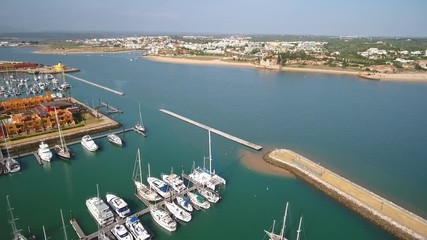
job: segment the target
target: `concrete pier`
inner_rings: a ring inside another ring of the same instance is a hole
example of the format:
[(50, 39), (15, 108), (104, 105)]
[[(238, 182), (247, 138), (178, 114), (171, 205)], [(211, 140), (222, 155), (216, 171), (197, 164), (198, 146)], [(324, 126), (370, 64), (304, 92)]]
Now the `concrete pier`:
[(94, 83), (91, 82), (87, 80), (73, 76), (69, 74), (64, 74), (69, 77), (77, 80), (94, 86), (111, 92), (119, 95), (124, 95), (124, 93), (119, 91), (117, 91), (107, 87)]
[(181, 120), (199, 127), (210, 131), (226, 138), (248, 147), (254, 149), (258, 151), (262, 149), (262, 146), (258, 145), (231, 135), (221, 131), (205, 125), (180, 115), (164, 109), (160, 109), (160, 111), (164, 113), (177, 118)]
[(271, 164), (287, 169), (298, 177), (307, 182), (356, 212), (371, 221), (400, 239), (427, 239), (427, 221), (419, 216), (368, 190), (325, 168), (294, 152), (286, 149), (277, 149), (265, 155), (264, 159)]

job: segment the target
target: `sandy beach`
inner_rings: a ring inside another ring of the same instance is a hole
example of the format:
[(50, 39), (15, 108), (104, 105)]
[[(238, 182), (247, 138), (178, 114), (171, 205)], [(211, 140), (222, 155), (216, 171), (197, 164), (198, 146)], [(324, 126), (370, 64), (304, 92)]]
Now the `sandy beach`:
[(427, 72), (408, 72), (388, 74), (383, 74), (378, 73), (369, 75), (369, 78), (365, 77), (368, 74), (357, 71), (350, 70), (336, 69), (315, 68), (306, 66), (304, 67), (281, 67), (265, 68), (251, 63), (243, 62), (232, 62), (221, 60), (221, 58), (217, 57), (202, 58), (198, 57), (183, 57), (161, 56), (144, 56), (145, 59), (152, 61), (168, 63), (179, 64), (206, 65), (220, 66), (241, 67), (245, 67), (263, 69), (271, 70), (292, 72), (329, 74), (348, 75), (367, 79), (372, 80), (389, 81), (408, 82), (423, 82), (427, 83)]

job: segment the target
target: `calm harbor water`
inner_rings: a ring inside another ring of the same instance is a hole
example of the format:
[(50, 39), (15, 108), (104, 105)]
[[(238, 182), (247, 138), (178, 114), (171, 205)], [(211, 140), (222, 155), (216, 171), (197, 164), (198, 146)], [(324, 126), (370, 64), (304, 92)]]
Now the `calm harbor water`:
[[(146, 138), (131, 132), (125, 135), (126, 143), (123, 148), (114, 147), (105, 139), (98, 140), (101, 150), (91, 154), (78, 145), (71, 146), (77, 157), (70, 163), (55, 159), (48, 166), (40, 166), (33, 157), (21, 157), (22, 171), (14, 175), (0, 176), (0, 239), (11, 239), (11, 231), (5, 197), (9, 194), (15, 216), (19, 217), (17, 225), (25, 231), (28, 225), (41, 238), (43, 224), (51, 239), (62, 239), (60, 208), (68, 220), (71, 210), (87, 234), (96, 230), (95, 222), (86, 209), (85, 200), (96, 194), (96, 184), (100, 185), (101, 197), (107, 192), (113, 192), (123, 197), (135, 212), (145, 207), (133, 194), (134, 189), (131, 179), (137, 149), (141, 148), (143, 164), (151, 163), (151, 175), (159, 176), (163, 172), (189, 170), (194, 162), (199, 166), (207, 152), (207, 132), (159, 112), (162, 107), (239, 137), (261, 145), (266, 149), (289, 148), (325, 166), (423, 217), (427, 217), (427, 194), (425, 190), (427, 162), (427, 107), (427, 84), (411, 83), (376, 82), (343, 76), (262, 71), (254, 69), (205, 66), (179, 65), (153, 62), (137, 58), (138, 53), (101, 55), (40, 55), (31, 53), (32, 49), (0, 48), (0, 60), (34, 61), (48, 65), (60, 62), (82, 70), (74, 75), (126, 93), (122, 97), (71, 79), (66, 79), (73, 86), (71, 95), (90, 105), (96, 104), (100, 99), (122, 109), (125, 113), (111, 116), (129, 128), (138, 120), (138, 102), (142, 103), (143, 118), (150, 135)], [(156, 239), (266, 239), (263, 229), (270, 229), (274, 218), (279, 222), (283, 216), (285, 203), (290, 201), (289, 238), (294, 240), (298, 218), (304, 214), (303, 236), (308, 239), (394, 239), (390, 235), (298, 179), (261, 174), (245, 167), (242, 163), (245, 159), (244, 150), (254, 152), (221, 137), (212, 135), (214, 166), (228, 181), (222, 192), (223, 199), (211, 209), (194, 213), (191, 223), (179, 224), (177, 232), (167, 233), (155, 224), (149, 215), (142, 217), (142, 221), (155, 235)], [(69, 238), (78, 239), (69, 223), (67, 229)]]

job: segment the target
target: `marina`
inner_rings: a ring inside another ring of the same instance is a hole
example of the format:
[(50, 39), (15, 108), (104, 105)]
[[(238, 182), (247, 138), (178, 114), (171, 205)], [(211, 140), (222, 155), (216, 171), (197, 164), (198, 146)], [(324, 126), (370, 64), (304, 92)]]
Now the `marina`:
[[(130, 180), (136, 149), (141, 148), (145, 161), (151, 164), (157, 177), (163, 172), (169, 172), (171, 167), (189, 169), (193, 161), (199, 161), (206, 152), (205, 132), (166, 117), (158, 110), (163, 104), (178, 113), (190, 112), (189, 117), (198, 120), (201, 113), (208, 122), (200, 121), (210, 126), (223, 126), (226, 120), (229, 133), (250, 133), (252, 141), (266, 148), (288, 146), (303, 152), (313, 160), (331, 168), (399, 204), (421, 216), (425, 216), (425, 191), (420, 191), (425, 183), (425, 151), (420, 136), (425, 136), (425, 110), (419, 103), (425, 102), (425, 88), (419, 84), (392, 84), (354, 79), (346, 76), (336, 76), (263, 72), (248, 69), (162, 64), (140, 59), (129, 62), (129, 54), (116, 54), (112, 57), (96, 55), (35, 55), (26, 49), (0, 48), (2, 57), (10, 59), (29, 59), (47, 63), (60, 61), (84, 69), (78, 76), (87, 79), (105, 79), (105, 85), (116, 86), (112, 79), (123, 79), (118, 85), (127, 94), (123, 97), (75, 81), (72, 89), (74, 97), (84, 102), (90, 102), (95, 95), (110, 105), (119, 106), (124, 113), (113, 116), (127, 129), (132, 128), (139, 117), (137, 107), (140, 96), (144, 99), (144, 119), (151, 136), (146, 139), (137, 134), (127, 134), (124, 148), (114, 147), (105, 139), (100, 139), (101, 151), (91, 155), (78, 145), (70, 146), (78, 158), (69, 163), (54, 160), (40, 168), (32, 155), (21, 157), (22, 171), (15, 175), (0, 175), (0, 186), (3, 192), (11, 196), (11, 203), (20, 219), (17, 227), (24, 229), (30, 226), (39, 239), (42, 235), (41, 224), (45, 225), (49, 239), (64, 239), (57, 212), (45, 209), (71, 209), (85, 236), (98, 230), (84, 204), (85, 199), (91, 195), (94, 184), (101, 183), (105, 188), (122, 196), (136, 212), (142, 211), (143, 204), (136, 198)], [(258, 173), (254, 168), (244, 165), (253, 152), (253, 160), (261, 154), (219, 137), (215, 138), (214, 157), (221, 160), (214, 166), (229, 183), (224, 189), (223, 202), (208, 211), (196, 212), (192, 223), (179, 225), (176, 233), (168, 233), (156, 225), (149, 215), (141, 214), (141, 222), (153, 232), (156, 239), (192, 239), (195, 235), (207, 239), (263, 239), (263, 230), (271, 226), (271, 220), (282, 218), (283, 202), (290, 201), (294, 217), (303, 211), (306, 239), (394, 239), (392, 235), (298, 180), (291, 178)], [(4, 215), (0, 220), (0, 239), (10, 239), (11, 227)], [(69, 240), (78, 238), (69, 223), (69, 217), (65, 214)], [(360, 101), (355, 99), (366, 99), (369, 103), (360, 110)], [(80, 136), (67, 136), (67, 145)], [(4, 200), (0, 202), (1, 209), (8, 209)], [(17, 155), (25, 150), (14, 150), (11, 155)], [(40, 142), (36, 141), (32, 148), (34, 152)], [(31, 195), (32, 206), (27, 204)], [(311, 89), (309, 99), (306, 90)], [(45, 193), (39, 194), (42, 186)], [(369, 120), (370, 124), (361, 124)]]
[[(160, 208), (165, 208), (165, 202), (169, 202), (175, 200), (177, 196), (184, 196), (188, 192), (192, 192), (199, 188), (200, 186), (193, 182), (192, 183), (193, 185), (189, 188), (185, 190), (178, 194), (173, 195), (170, 197), (162, 200), (153, 204), (145, 199), (140, 197), (136, 193), (135, 196), (147, 207), (140, 211), (133, 214), (128, 217), (140, 217), (150, 212), (150, 207), (154, 205)], [(115, 222), (104, 227), (93, 233), (86, 235), (83, 231), (78, 222), (75, 218), (70, 219), (70, 223), (75, 231), (79, 238), (80, 239), (88, 240), (92, 239), (96, 239), (101, 233), (110, 232), (113, 227), (117, 224), (124, 224), (126, 220), (125, 218), (121, 219), (117, 218)], [(189, 177), (184, 173), (182, 173), (182, 177), (188, 181), (191, 181)], [(200, 208), (193, 206), (198, 210), (200, 210)]]
[(169, 111), (165, 109), (160, 109), (160, 111), (166, 114), (177, 118), (188, 123), (192, 124), (196, 126), (210, 131), (226, 138), (253, 149), (258, 151), (262, 149), (262, 146), (258, 145), (231, 135), (221, 131), (205, 125), (185, 117), (173, 112)]

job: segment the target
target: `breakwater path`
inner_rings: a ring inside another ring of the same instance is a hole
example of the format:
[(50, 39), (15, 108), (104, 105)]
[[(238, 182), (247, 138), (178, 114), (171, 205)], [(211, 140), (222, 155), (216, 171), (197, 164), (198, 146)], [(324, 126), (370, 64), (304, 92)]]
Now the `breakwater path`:
[(266, 154), (264, 159), (271, 164), (287, 169), (298, 177), (311, 184), (320, 190), (381, 227), (392, 234), (401, 239), (427, 239), (427, 221), (419, 216), (354, 183), (294, 152), (286, 149), (277, 149)]
[(164, 109), (160, 109), (160, 111), (164, 113), (177, 118), (183, 121), (194, 125), (201, 128), (205, 129), (231, 140), (248, 147), (254, 149), (258, 151), (262, 149), (262, 146), (255, 144), (250, 142), (231, 135), (229, 134), (216, 129), (205, 125), (185, 117), (173, 112)]

